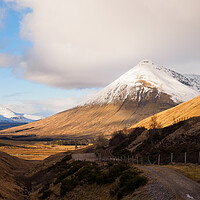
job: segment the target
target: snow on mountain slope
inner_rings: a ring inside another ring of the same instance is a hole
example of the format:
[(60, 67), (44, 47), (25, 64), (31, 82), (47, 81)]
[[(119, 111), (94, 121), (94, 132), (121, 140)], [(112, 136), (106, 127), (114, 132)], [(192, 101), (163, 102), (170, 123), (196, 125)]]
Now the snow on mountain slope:
[(198, 90), (199, 92), (200, 90), (200, 75), (192, 74), (184, 74), (185, 77), (188, 78), (190, 85), (192, 85), (194, 89)]
[(5, 117), (1, 115), (0, 116), (0, 122), (4, 123), (8, 123), (13, 121), (12, 120)]
[(130, 70), (126, 73), (121, 76), (116, 80), (100, 91), (84, 104), (99, 104), (110, 103), (118, 101), (122, 101), (122, 102), (128, 98), (132, 100), (140, 101), (144, 95), (147, 95), (155, 89), (159, 90), (157, 96), (159, 98), (160, 93), (168, 94), (173, 102), (178, 104), (179, 103), (187, 101), (199, 95), (200, 93), (200, 82), (194, 80), (194, 78), (180, 74), (172, 70), (162, 67), (156, 65), (150, 61), (144, 60)]
[(10, 122), (10, 123), (14, 122), (27, 123), (32, 122), (36, 120), (42, 119), (41, 117), (32, 115), (28, 115), (14, 112), (8, 108), (6, 108), (0, 107), (0, 122)]

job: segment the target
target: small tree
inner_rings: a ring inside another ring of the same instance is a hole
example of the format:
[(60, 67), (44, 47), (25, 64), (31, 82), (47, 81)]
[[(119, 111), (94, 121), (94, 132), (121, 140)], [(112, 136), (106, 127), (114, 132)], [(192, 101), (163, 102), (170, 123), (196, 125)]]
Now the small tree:
[(157, 121), (157, 116), (155, 115), (154, 114), (151, 118), (150, 123), (150, 127), (148, 128), (153, 129), (157, 129), (162, 127), (160, 122)]
[[(150, 127), (149, 127), (152, 131), (150, 132), (154, 135), (156, 132), (155, 128), (156, 129), (158, 129), (162, 127), (160, 122), (157, 121), (157, 116), (155, 115), (154, 114), (151, 118), (150, 123)], [(153, 147), (153, 137), (150, 137), (151, 144)], [(160, 132), (159, 130), (158, 133)]]
[(76, 151), (78, 147), (77, 140), (75, 140), (75, 149)]
[(103, 148), (107, 146), (108, 144), (108, 139), (102, 134), (98, 136), (96, 140), (97, 149), (98, 148)]

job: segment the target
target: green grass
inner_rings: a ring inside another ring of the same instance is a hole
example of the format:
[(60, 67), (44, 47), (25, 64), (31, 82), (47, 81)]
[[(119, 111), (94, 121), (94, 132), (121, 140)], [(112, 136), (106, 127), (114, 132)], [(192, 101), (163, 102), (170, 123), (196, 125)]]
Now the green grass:
[(168, 165), (164, 166), (172, 169), (180, 173), (193, 180), (199, 183), (200, 183), (200, 167), (199, 165), (189, 164), (187, 165)]

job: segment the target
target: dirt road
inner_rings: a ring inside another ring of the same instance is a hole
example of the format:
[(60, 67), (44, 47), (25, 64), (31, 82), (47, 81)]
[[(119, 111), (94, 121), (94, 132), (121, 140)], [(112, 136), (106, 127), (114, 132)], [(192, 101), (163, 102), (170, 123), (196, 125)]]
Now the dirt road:
[(139, 166), (138, 168), (145, 172), (146, 175), (150, 178), (151, 182), (147, 186), (147, 192), (151, 199), (158, 200), (177, 200), (175, 199), (182, 200), (200, 200), (200, 184), (178, 173), (171, 169), (159, 166)]

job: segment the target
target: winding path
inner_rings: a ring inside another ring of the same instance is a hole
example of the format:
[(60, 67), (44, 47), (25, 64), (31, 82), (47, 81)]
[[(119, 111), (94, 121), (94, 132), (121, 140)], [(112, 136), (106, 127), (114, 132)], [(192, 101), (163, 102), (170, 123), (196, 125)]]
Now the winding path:
[(159, 166), (139, 166), (137, 167), (144, 171), (146, 175), (150, 178), (151, 182), (151, 183), (147, 185), (147, 192), (149, 196), (153, 199), (158, 200), (177, 200), (175, 199), (182, 200), (200, 200), (200, 184), (188, 178), (183, 175), (178, 173), (171, 169)]

